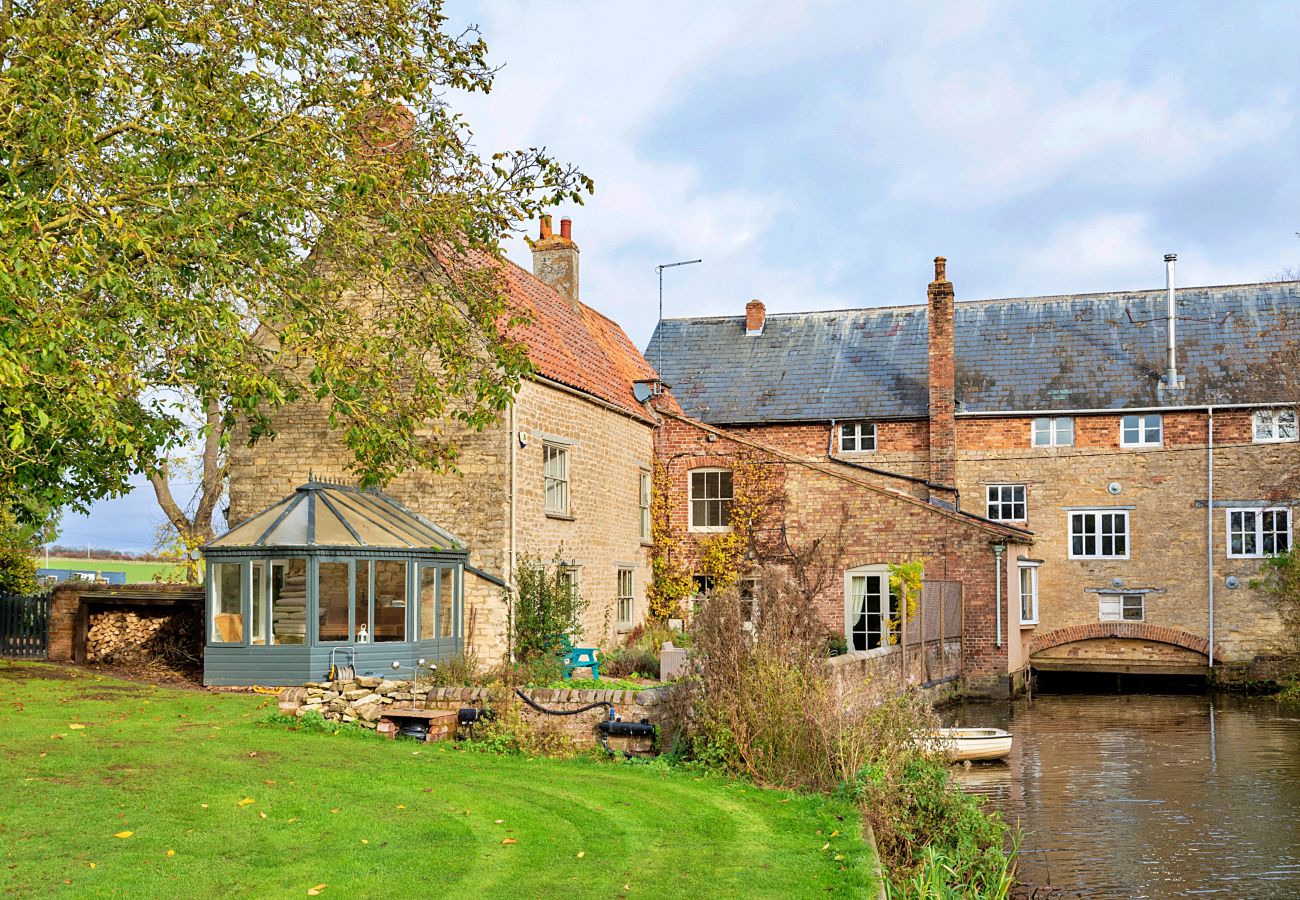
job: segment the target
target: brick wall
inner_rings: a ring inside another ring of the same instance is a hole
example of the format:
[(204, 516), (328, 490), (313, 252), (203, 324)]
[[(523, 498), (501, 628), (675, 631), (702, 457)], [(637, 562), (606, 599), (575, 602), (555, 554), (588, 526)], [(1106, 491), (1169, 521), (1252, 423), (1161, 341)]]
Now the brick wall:
[[(883, 493), (866, 481), (842, 474), (834, 464), (805, 464), (773, 454), (763, 456), (785, 498), (772, 512), (773, 519), (759, 524), (766, 536), (779, 535), (783, 523), (790, 542), (796, 546), (843, 531), (844, 550), (841, 569), (880, 563), (901, 563), (925, 556), (927, 578), (961, 581), (964, 594), (967, 674), (975, 678), (1004, 679), (1008, 671), (1005, 623), (1003, 647), (996, 647), (995, 600), (996, 563), (991, 545), (1006, 536), (897, 492)], [(677, 499), (671, 504), (671, 521), (689, 565), (696, 564), (701, 534), (688, 530), (688, 473), (699, 466), (731, 466), (739, 453), (756, 453), (755, 448), (685, 421), (671, 417), (659, 433), (657, 451), (668, 470), (670, 489)], [(817, 615), (830, 631), (843, 633), (845, 613), (844, 584), (840, 576), (816, 600)]]

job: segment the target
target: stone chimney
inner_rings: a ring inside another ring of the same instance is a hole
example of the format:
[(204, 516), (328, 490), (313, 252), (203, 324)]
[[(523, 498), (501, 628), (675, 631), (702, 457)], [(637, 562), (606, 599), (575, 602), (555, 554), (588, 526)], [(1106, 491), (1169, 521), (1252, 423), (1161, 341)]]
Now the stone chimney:
[(765, 306), (762, 301), (755, 299), (746, 303), (746, 336), (758, 336), (762, 334), (765, 320)]
[(533, 273), (537, 278), (550, 286), (567, 299), (575, 310), (579, 308), (579, 249), (572, 239), (572, 223), (568, 217), (561, 219), (561, 230), (559, 236), (552, 234), (551, 215), (542, 215), (541, 220), (540, 237), (531, 244), (533, 260)]
[(935, 257), (935, 278), (928, 287), (929, 466), (929, 482), (949, 490), (930, 488), (930, 500), (952, 506), (955, 499), (955, 442), (954, 289), (946, 274), (946, 258)]

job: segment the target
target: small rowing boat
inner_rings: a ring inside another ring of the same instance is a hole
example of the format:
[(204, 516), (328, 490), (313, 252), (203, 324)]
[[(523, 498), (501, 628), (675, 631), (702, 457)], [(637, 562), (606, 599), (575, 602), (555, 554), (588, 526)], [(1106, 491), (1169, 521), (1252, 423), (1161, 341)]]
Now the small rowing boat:
[(1012, 747), (1013, 737), (1008, 731), (995, 728), (979, 728), (960, 727), (938, 729), (932, 734), (936, 748), (949, 754), (954, 761), (971, 761), (1001, 759), (1008, 755)]

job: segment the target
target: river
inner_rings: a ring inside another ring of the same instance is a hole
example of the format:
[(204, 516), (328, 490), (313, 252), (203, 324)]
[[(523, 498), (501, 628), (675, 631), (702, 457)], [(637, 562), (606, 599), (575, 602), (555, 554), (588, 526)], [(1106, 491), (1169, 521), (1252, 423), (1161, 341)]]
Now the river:
[(1051, 884), (1101, 898), (1150, 898), (1192, 896), (1244, 898), (1300, 898), (1300, 711), (1267, 699), (1218, 694), (1043, 695), (1007, 703), (969, 703), (944, 709), (945, 724), (1001, 726), (1015, 735), (1012, 753), (1004, 763), (977, 764), (956, 774), (966, 789), (984, 796), (1024, 833), (1019, 878), (1028, 883)]

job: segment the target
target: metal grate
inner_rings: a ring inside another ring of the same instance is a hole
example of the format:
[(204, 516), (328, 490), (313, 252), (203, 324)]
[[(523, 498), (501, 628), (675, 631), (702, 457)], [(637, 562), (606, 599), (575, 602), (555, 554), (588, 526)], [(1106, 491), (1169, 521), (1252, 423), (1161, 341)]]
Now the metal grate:
[(0, 656), (24, 658), (43, 659), (47, 656), (50, 604), (50, 593), (27, 596), (0, 592)]

